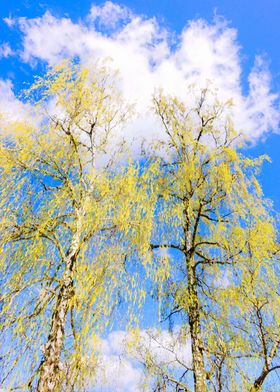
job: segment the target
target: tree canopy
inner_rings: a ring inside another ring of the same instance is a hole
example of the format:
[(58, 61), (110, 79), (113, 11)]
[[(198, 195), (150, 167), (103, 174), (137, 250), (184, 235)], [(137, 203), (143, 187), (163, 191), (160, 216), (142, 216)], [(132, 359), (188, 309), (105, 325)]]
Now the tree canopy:
[(98, 366), (96, 348), (99, 336), (110, 324), (114, 315), (128, 323), (139, 315), (139, 306), (144, 303), (149, 284), (157, 298), (161, 318), (177, 328), (177, 339), (191, 344), (191, 357), (189, 363), (184, 363), (177, 357), (171, 362), (163, 361), (141, 344), (141, 339), (134, 333), (133, 349), (145, 366), (150, 378), (144, 389), (160, 391), (245, 391), (256, 392), (262, 389), (272, 373), (280, 367), (279, 349), (280, 338), (279, 267), (279, 249), (276, 220), (270, 204), (264, 197), (257, 177), (267, 156), (253, 159), (239, 152), (245, 142), (235, 129), (225, 110), (232, 102), (220, 103), (208, 88), (197, 93), (191, 92), (194, 105), (158, 92), (154, 97), (154, 113), (161, 120), (162, 140), (149, 148), (142, 157), (133, 157), (124, 140), (119, 139), (119, 130), (129, 118), (131, 110), (119, 94), (115, 77), (101, 63), (90, 70), (77, 63), (66, 61), (37, 79), (26, 95), (34, 117), (21, 122), (1, 121), (0, 157), (1, 183), (0, 215), (1, 333), (3, 342), (0, 353), (2, 365), (1, 382), (5, 388), (44, 391), (80, 390), (89, 387)]
[[(64, 62), (36, 81), (28, 92), (29, 99), (32, 103), (37, 126), (29, 121), (7, 124), (1, 136), (0, 154), (1, 158), (1, 253), (0, 260), (2, 281), (1, 306), (1, 329), (3, 340), (1, 355), (4, 368), (1, 374), (2, 384), (22, 389), (34, 386), (39, 391), (55, 391), (74, 386), (79, 387), (95, 370), (94, 343), (100, 333), (110, 322), (112, 313), (120, 300), (129, 302), (132, 290), (136, 285), (126, 268), (126, 258), (141, 246), (142, 251), (148, 238), (151, 211), (147, 209), (145, 186), (147, 182), (143, 170), (141, 184), (138, 166), (131, 161), (124, 166), (121, 159), (124, 144), (114, 145), (113, 128), (121, 126), (128, 116), (129, 109), (123, 102), (114, 84), (114, 80), (102, 65), (92, 71), (72, 62)], [(135, 301), (141, 302), (141, 294)]]
[(197, 93), (193, 92), (196, 97), (194, 104), (186, 104), (177, 98), (167, 96), (160, 92), (154, 97), (154, 110), (161, 120), (166, 134), (159, 169), (158, 198), (151, 244), (152, 251), (165, 250), (164, 257), (159, 265), (156, 281), (163, 320), (167, 319), (180, 326), (184, 340), (190, 339), (193, 364), (183, 363), (177, 357), (172, 364), (161, 362), (142, 351), (142, 356), (146, 357), (147, 367), (159, 377), (162, 390), (170, 386), (170, 390), (221, 391), (260, 391), (267, 376), (280, 365), (278, 347), (280, 342), (279, 327), (280, 320), (279, 305), (279, 248), (276, 223), (270, 202), (265, 200), (257, 177), (265, 156), (254, 159), (242, 155), (238, 150), (246, 141), (234, 130), (230, 118), (225, 115), (227, 107), (231, 102), (221, 104), (208, 88)]

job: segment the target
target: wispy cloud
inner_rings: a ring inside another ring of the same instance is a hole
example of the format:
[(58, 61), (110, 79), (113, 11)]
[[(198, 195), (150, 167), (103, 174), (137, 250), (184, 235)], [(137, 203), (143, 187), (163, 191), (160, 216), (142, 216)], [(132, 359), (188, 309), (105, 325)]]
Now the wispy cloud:
[(11, 27), (14, 26), (15, 22), (16, 24), (16, 20), (10, 16), (8, 17), (3, 18), (3, 20), (7, 25), (7, 26)]
[(0, 59), (2, 58), (6, 58), (14, 54), (14, 53), (9, 44), (5, 42), (6, 43), (1, 44), (0, 47)]
[(122, 23), (127, 23), (133, 16), (132, 12), (126, 7), (113, 3), (110, 1), (106, 1), (102, 7), (94, 5), (91, 7), (88, 20), (98, 23), (100, 27), (115, 29)]

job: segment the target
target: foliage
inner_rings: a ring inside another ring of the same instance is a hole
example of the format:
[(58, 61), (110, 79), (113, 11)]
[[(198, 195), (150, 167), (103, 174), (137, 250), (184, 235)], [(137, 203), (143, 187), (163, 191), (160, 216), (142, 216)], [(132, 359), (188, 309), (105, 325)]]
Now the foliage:
[(141, 252), (148, 247), (152, 211), (147, 200), (148, 179), (143, 168), (140, 173), (138, 165), (124, 159), (124, 143), (117, 145), (113, 130), (123, 125), (131, 110), (123, 102), (116, 88), (116, 83), (103, 65), (90, 70), (72, 62), (65, 62), (49, 71), (44, 78), (38, 78), (26, 95), (34, 109), (33, 122), (3, 123), (0, 148), (1, 164), (1, 214), (0, 219), (1, 235), (0, 274), (2, 278), (1, 308), (2, 360), (1, 385), (25, 389), (37, 385), (37, 390), (61, 390), (63, 384), (66, 389), (72, 388), (74, 384), (80, 388), (95, 371), (95, 342), (98, 336), (108, 325), (116, 305), (122, 300), (136, 307), (144, 299), (139, 295), (132, 304), (131, 293), (137, 290), (135, 278), (127, 277), (130, 273), (126, 266), (126, 260), (141, 247)]
[(160, 91), (154, 98), (154, 109), (161, 120), (166, 136), (162, 146), (160, 172), (158, 184), (158, 198), (151, 247), (158, 264), (157, 272), (154, 277), (161, 308), (162, 318), (182, 327), (182, 335), (191, 338), (192, 354), (192, 366), (177, 359), (170, 363), (151, 358), (142, 352), (149, 371), (160, 376), (162, 391), (169, 385), (171, 389), (191, 391), (194, 385), (195, 392), (212, 391), (256, 391), (261, 388), (268, 375), (280, 365), (278, 346), (280, 342), (279, 327), (280, 322), (279, 299), (279, 249), (276, 226), (269, 203), (265, 201), (257, 177), (265, 157), (251, 159), (242, 155), (238, 150), (244, 140), (233, 128), (230, 119), (225, 114), (225, 109), (231, 102), (220, 104), (213, 93), (206, 89), (200, 92), (193, 107), (188, 107), (177, 98), (166, 96)]
[[(147, 287), (144, 274), (149, 275), (153, 292), (157, 298), (162, 319), (169, 322), (170, 330), (175, 325), (175, 343), (171, 340), (164, 348), (172, 356), (166, 361), (141, 343), (141, 333), (131, 333), (130, 349), (143, 361), (149, 375), (155, 378), (155, 391), (233, 392), (261, 390), (280, 366), (278, 347), (280, 342), (279, 264), (279, 249), (276, 223), (270, 203), (264, 199), (257, 176), (266, 157), (252, 159), (242, 155), (239, 150), (245, 140), (234, 129), (225, 109), (233, 103), (221, 104), (208, 89), (200, 91), (193, 106), (159, 92), (154, 98), (154, 109), (164, 128), (164, 138), (146, 153), (145, 158), (136, 162), (130, 157), (125, 143), (115, 136), (131, 114), (131, 108), (124, 103), (117, 87), (116, 79), (101, 63), (90, 70), (74, 62), (65, 61), (37, 80), (25, 94), (33, 110), (32, 119), (20, 122), (8, 122), (1, 116), (0, 160), (1, 180), (0, 218), (1, 334), (1, 382), (5, 388), (32, 389), (39, 391), (82, 390), (93, 379), (98, 363), (96, 352), (99, 336), (109, 327), (118, 308), (117, 321), (124, 319), (130, 326), (139, 315), (139, 307), (145, 300)], [(159, 334), (154, 329), (148, 333), (150, 344), (164, 346)], [(179, 348), (192, 351), (189, 362), (175, 352)]]

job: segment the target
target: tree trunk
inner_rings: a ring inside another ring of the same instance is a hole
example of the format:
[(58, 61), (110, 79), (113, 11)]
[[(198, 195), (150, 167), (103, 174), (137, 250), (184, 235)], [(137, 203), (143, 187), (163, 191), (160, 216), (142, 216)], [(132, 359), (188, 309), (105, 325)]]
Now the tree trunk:
[(67, 316), (74, 293), (73, 271), (80, 248), (80, 237), (82, 229), (82, 221), (83, 213), (79, 210), (77, 210), (77, 216), (76, 229), (69, 252), (65, 261), (65, 270), (62, 278), (61, 285), (54, 311), (52, 317), (51, 328), (47, 343), (44, 350), (44, 357), (40, 367), (40, 371), (39, 380), (37, 386), (37, 392), (56, 392), (61, 390), (61, 373), (63, 366), (61, 360), (61, 354), (64, 342), (65, 334), (65, 327), (67, 319)]
[(185, 246), (185, 256), (188, 281), (188, 313), (190, 329), (192, 356), (195, 392), (206, 392), (206, 375), (203, 351), (203, 344), (201, 334), (200, 312), (199, 305), (199, 301), (197, 289), (198, 283), (196, 273), (196, 269), (192, 249), (194, 244), (196, 227), (194, 233), (191, 233), (190, 226), (190, 219), (188, 209), (188, 200), (186, 200), (184, 212), (185, 218), (184, 234)]
[(52, 318), (51, 328), (47, 343), (44, 350), (44, 358), (40, 367), (40, 374), (36, 392), (51, 392), (60, 390), (61, 382), (60, 376), (62, 368), (62, 364), (60, 360), (62, 348), (63, 348), (65, 333), (65, 326), (71, 299), (74, 295), (73, 284), (73, 280), (71, 270), (67, 269), (65, 272), (63, 282), (58, 295), (57, 300)]
[(197, 281), (195, 267), (193, 264), (192, 260), (189, 260), (187, 264), (188, 274), (188, 284), (189, 306), (188, 313), (189, 319), (191, 340), (192, 352), (193, 367), (194, 375), (194, 380), (195, 392), (206, 392), (206, 374), (203, 353), (203, 344), (201, 336), (201, 329), (199, 307), (199, 303), (197, 289)]

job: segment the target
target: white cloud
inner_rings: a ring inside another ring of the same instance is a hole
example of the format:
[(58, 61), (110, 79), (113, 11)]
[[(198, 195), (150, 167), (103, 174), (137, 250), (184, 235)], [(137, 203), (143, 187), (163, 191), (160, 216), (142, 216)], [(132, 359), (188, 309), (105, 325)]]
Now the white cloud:
[(99, 388), (103, 391), (128, 392), (141, 392), (141, 384), (144, 380), (144, 377), (142, 369), (136, 366), (130, 361), (124, 358), (112, 355), (110, 356), (102, 355), (98, 362), (99, 370), (97, 374), (96, 381), (94, 382), (95, 388)]
[(203, 20), (194, 20), (187, 24), (179, 37), (161, 27), (155, 18), (148, 19), (132, 13), (129, 9), (108, 1), (101, 7), (93, 5), (86, 19), (76, 23), (67, 18), (56, 18), (48, 12), (41, 17), (33, 19), (20, 18), (16, 21), (23, 34), (23, 46), (21, 56), (24, 61), (32, 63), (42, 59), (52, 65), (65, 57), (80, 56), (82, 62), (91, 63), (101, 57), (111, 57), (112, 66), (120, 70), (121, 85), (125, 98), (136, 103), (136, 108), (140, 114), (138, 120), (127, 128), (130, 137), (144, 136), (149, 139), (157, 134), (159, 127), (151, 115), (147, 115), (147, 111), (151, 105), (151, 97), (155, 89), (163, 87), (165, 91), (188, 100), (186, 85), (193, 83), (202, 88), (211, 81), (222, 100), (233, 98), (234, 106), (231, 111), (236, 127), (244, 132), (253, 141), (270, 131), (277, 131), (280, 117), (276, 102), (278, 97), (271, 93), (269, 72), (263, 61), (257, 57), (255, 64), (248, 77), (248, 94), (243, 93), (241, 78), (242, 73), (240, 47), (237, 41), (237, 31), (227, 26), (226, 22), (217, 18), (211, 25)]
[(97, 21), (105, 27), (109, 28), (113, 28), (113, 29), (117, 27), (119, 23), (123, 23), (128, 21), (132, 16), (132, 14), (128, 8), (114, 3), (110, 1), (106, 1), (102, 7), (94, 5), (90, 8), (89, 20), (93, 21)]
[(13, 91), (13, 82), (9, 79), (6, 80), (0, 79), (0, 113), (5, 115), (7, 120), (19, 120), (25, 116), (28, 109), (28, 105), (26, 105), (16, 98)]
[(100, 339), (97, 351), (98, 357), (97, 373), (96, 373), (95, 378), (92, 382), (98, 390), (104, 391), (129, 392), (140, 392), (140, 386), (144, 379), (144, 374), (140, 363), (136, 363), (126, 351), (126, 342), (129, 335), (124, 331), (113, 331), (106, 338)]
[(46, 61), (51, 64), (55, 63), (66, 56), (73, 56), (83, 49), (83, 44), (82, 40), (84, 32), (82, 26), (74, 24), (67, 18), (57, 19), (47, 12), (42, 18), (37, 18), (29, 20), (25, 18), (19, 18), (18, 23), (21, 30), (25, 33), (23, 43), (23, 49), (22, 58), (24, 61), (31, 62), (38, 58)]
[[(182, 363), (186, 366), (191, 367), (191, 345), (190, 338), (184, 334), (184, 330), (177, 326), (173, 332), (165, 330), (155, 331), (157, 330), (145, 330), (140, 332), (140, 344), (142, 347), (142, 349), (149, 350), (154, 360), (158, 364), (170, 364), (171, 368), (180, 368)], [(135, 356), (137, 357), (137, 351)]]
[(269, 129), (277, 129), (279, 124), (279, 115), (276, 114), (275, 101), (278, 95), (270, 93), (271, 76), (264, 61), (261, 57), (256, 57), (255, 64), (249, 76), (250, 95), (246, 99), (246, 103), (251, 122), (251, 128), (255, 127), (256, 136), (260, 136), (265, 133)]
[[(171, 367), (171, 371), (178, 370), (181, 366), (179, 362), (183, 363), (187, 366), (191, 366), (191, 351), (190, 340), (187, 338), (182, 338), (182, 332), (180, 328), (176, 328), (173, 333), (165, 330), (159, 331), (151, 330), (153, 331), (143, 330), (139, 331), (137, 342), (133, 343), (133, 338), (130, 333), (123, 331), (116, 331), (112, 332), (105, 338), (100, 340), (98, 351), (98, 369), (94, 383), (96, 387), (103, 391), (130, 392), (142, 392), (144, 383), (149, 383), (149, 379), (145, 378), (144, 369), (142, 365), (147, 349), (152, 355), (156, 363), (160, 365), (167, 364)], [(129, 345), (130, 349), (126, 349)]]
[(4, 80), (0, 78), (0, 134), (10, 134), (11, 132), (15, 132), (15, 127), (10, 125), (17, 121), (21, 122), (23, 121), (29, 124), (32, 124), (37, 127), (40, 123), (40, 119), (36, 116), (32, 107), (28, 102), (24, 103), (19, 99), (15, 96), (14, 91), (13, 82), (9, 79)]

